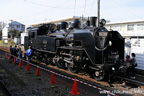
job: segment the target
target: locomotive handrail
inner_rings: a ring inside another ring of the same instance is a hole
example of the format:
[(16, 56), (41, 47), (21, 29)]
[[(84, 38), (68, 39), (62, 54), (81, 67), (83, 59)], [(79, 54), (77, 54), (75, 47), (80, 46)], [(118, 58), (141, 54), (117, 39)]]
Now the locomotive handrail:
[(39, 49), (32, 48), (35, 50), (46, 52), (47, 52), (51, 53), (56, 54), (56, 52), (47, 51)]
[(95, 49), (99, 50), (97, 51), (102, 51), (106, 49), (108, 46), (108, 44), (105, 48), (101, 49), (100, 49), (95, 46)]

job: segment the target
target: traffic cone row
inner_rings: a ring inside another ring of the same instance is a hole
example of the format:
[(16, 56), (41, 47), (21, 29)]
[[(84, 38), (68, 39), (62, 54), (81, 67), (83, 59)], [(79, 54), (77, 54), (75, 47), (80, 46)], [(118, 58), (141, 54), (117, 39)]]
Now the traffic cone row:
[(7, 53), (5, 53), (5, 59), (7, 59)]
[(28, 60), (27, 63), (26, 71), (30, 71), (29, 64)]
[(78, 95), (81, 94), (77, 92), (77, 85), (76, 78), (75, 78), (72, 91), (70, 92), (69, 93), (73, 95)]
[(13, 65), (14, 64), (16, 63), (16, 57), (14, 57)]
[(11, 55), (9, 55), (9, 62), (11, 59)]
[(40, 76), (39, 69), (39, 67), (37, 65), (36, 76)]
[(22, 62), (20, 58), (19, 65), (20, 68), (22, 66)]
[(55, 84), (55, 81), (53, 72), (52, 70), (51, 79), (51, 83), (49, 84)]
[[(72, 90), (71, 92), (68, 92), (73, 95), (77, 95), (81, 94), (77, 92), (77, 85), (76, 78), (75, 78)], [(53, 70), (51, 76), (51, 80), (50, 84), (55, 84), (56, 83), (54, 77)], [(37, 66), (36, 75), (36, 76), (40, 76), (39, 70), (39, 66)], [(28, 60), (27, 62), (26, 71), (30, 71), (29, 64)], [(22, 62), (20, 58), (19, 65), (20, 68), (22, 66)], [(16, 63), (16, 57), (14, 57), (14, 59), (13, 63)], [(7, 59), (7, 54), (5, 52), (5, 59)], [(11, 59), (11, 55), (9, 55), (9, 62)]]

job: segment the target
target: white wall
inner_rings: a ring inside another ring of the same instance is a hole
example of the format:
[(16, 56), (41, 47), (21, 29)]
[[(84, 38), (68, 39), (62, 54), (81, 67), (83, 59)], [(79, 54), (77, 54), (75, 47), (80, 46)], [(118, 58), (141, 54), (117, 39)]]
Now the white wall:
[[(138, 24), (144, 24), (144, 23), (140, 23), (136, 22), (138, 23), (131, 22), (133, 23), (128, 23), (128, 24), (124, 23), (116, 24), (107, 24), (106, 27), (108, 30), (112, 29), (112, 30), (120, 32), (121, 35), (124, 36), (144, 36), (144, 29), (142, 30), (138, 30)], [(128, 29), (128, 25), (130, 25), (130, 24), (134, 24), (134, 30), (129, 31)], [(144, 27), (144, 26), (143, 25), (143, 27)]]
[(2, 40), (4, 40), (4, 43), (8, 43), (8, 28), (4, 28), (2, 31)]
[(21, 32), (21, 44), (24, 44), (24, 37), (29, 35), (28, 34), (27, 32), (23, 32), (22, 34)]
[(135, 53), (136, 55), (136, 59), (138, 66), (135, 68), (144, 70), (144, 38), (132, 38), (131, 41), (131, 53)]

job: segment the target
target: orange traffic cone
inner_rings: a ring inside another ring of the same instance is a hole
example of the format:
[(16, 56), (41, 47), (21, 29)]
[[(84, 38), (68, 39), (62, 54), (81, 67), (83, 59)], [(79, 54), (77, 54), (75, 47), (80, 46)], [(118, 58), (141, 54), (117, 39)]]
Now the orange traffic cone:
[(55, 81), (53, 72), (52, 70), (51, 79), (51, 84), (55, 84)]
[(30, 71), (29, 64), (28, 60), (27, 63), (26, 71)]
[(11, 59), (11, 55), (9, 55), (9, 62)]
[(14, 57), (13, 65), (14, 64), (16, 63), (16, 57)]
[(36, 75), (36, 76), (40, 76), (39, 71), (39, 66), (37, 66)]
[(73, 95), (78, 95), (81, 94), (77, 92), (77, 85), (76, 78), (75, 78), (72, 91), (70, 92), (69, 93)]
[(7, 53), (5, 53), (5, 59), (7, 59)]
[(20, 68), (22, 66), (22, 62), (20, 58), (19, 65)]

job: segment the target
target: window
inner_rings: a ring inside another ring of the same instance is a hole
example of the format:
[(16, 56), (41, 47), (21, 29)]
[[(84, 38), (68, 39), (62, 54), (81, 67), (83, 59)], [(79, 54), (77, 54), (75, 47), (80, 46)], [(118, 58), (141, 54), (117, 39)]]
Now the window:
[(121, 32), (125, 32), (125, 25), (120, 25), (120, 30)]
[(17, 28), (20, 28), (20, 25), (17, 25)]
[(128, 32), (129, 31), (133, 31), (134, 29), (134, 24), (129, 24), (127, 27)]
[(34, 38), (35, 36), (35, 32), (31, 32), (31, 38)]
[(120, 31), (120, 25), (112, 25), (114, 26), (110, 26), (110, 30)]
[(11, 23), (10, 28), (14, 28), (14, 24), (13, 26)]
[(137, 24), (137, 30), (144, 30), (144, 24)]
[(118, 24), (116, 27), (115, 25), (115, 30), (118, 31), (120, 31), (120, 26)]

